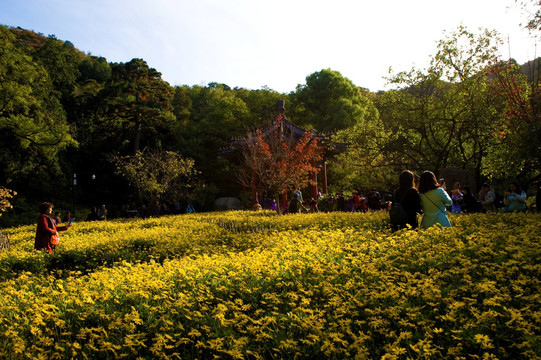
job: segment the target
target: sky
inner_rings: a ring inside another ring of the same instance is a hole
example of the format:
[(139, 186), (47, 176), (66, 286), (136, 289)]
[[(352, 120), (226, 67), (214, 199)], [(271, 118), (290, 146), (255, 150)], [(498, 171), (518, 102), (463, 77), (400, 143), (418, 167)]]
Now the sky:
[(266, 86), (280, 92), (294, 91), (297, 85), (305, 83), (306, 76), (322, 69), (330, 68), (340, 72), (359, 86), (375, 91), (388, 89), (386, 81), (391, 66), (394, 72), (426, 66), (445, 30), (451, 31), (461, 25), (476, 31), (480, 28), (496, 29), (505, 41), (500, 53), (507, 59), (511, 54), (520, 64), (538, 56), (536, 42), (519, 24), (526, 22), (526, 16), (513, 0), (381, 0), (377, 1), (355, 0), (152, 0), (0, 0), (0, 24), (20, 27), (70, 41), (79, 49), (114, 62), (126, 62), (134, 58), (142, 58), (159, 71), (171, 85), (204, 85), (210, 82), (226, 83), (230, 86), (257, 89)]

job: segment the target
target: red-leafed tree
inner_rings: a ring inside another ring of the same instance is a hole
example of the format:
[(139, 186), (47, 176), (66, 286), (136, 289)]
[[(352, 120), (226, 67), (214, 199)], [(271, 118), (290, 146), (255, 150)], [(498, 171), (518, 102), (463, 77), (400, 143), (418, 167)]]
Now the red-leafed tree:
[(512, 174), (523, 182), (528, 182), (541, 176), (539, 169), (541, 165), (541, 92), (540, 72), (541, 66), (538, 58), (522, 68), (513, 61), (498, 64), (489, 71), (489, 75), (492, 79), (491, 85), (494, 91), (495, 98), (502, 106), (500, 121), (496, 124), (494, 133), (496, 144), (489, 153), (485, 162), (487, 171), (503, 179)]
[(322, 160), (323, 149), (317, 138), (310, 131), (306, 131), (301, 138), (297, 138), (293, 133), (289, 133), (283, 126), (283, 115), (279, 114), (273, 123), (271, 128), (264, 133), (261, 129), (249, 133), (246, 139), (248, 144), (243, 148), (241, 157), (243, 168), (240, 178), (241, 183), (247, 187), (255, 187), (260, 194), (265, 192), (276, 197), (277, 203), (277, 208), (280, 209), (280, 195), (299, 187), (305, 187), (311, 183), (311, 175), (318, 172), (317, 164)]

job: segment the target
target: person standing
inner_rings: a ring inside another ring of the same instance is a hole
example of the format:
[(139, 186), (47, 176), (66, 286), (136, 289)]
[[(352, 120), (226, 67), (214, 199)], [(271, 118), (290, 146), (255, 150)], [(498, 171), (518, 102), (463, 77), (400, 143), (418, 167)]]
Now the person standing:
[(419, 182), (419, 191), (424, 214), (421, 223), (421, 227), (426, 229), (439, 223), (443, 227), (451, 227), (451, 224), (447, 216), (446, 207), (451, 205), (452, 201), (445, 189), (445, 183), (441, 188), (433, 172), (429, 171), (425, 171), (421, 176)]
[(271, 204), (270, 206), (270, 210), (271, 210), (276, 212), (277, 210), (277, 204), (276, 199), (273, 199)]
[(527, 197), (526, 193), (521, 189), (517, 183), (513, 182), (510, 185), (507, 193), (505, 193), (504, 203), (505, 205), (504, 212), (513, 212), (524, 211), (526, 210), (526, 206), (525, 202)]
[(463, 199), (464, 197), (462, 192), (460, 188), (460, 184), (459, 182), (455, 182), (453, 189), (451, 193), (452, 205), (451, 209), (453, 214), (454, 213), (461, 213), (462, 211)]
[(484, 183), (483, 186), (483, 190), (485, 195), (483, 201), (482, 200), (482, 205), (485, 211), (492, 212), (497, 211), (496, 204), (496, 194), (495, 192), (491, 187), (489, 183)]
[(93, 207), (91, 211), (88, 215), (86, 219), (86, 221), (94, 221), (98, 220), (98, 212), (96, 207)]
[(408, 224), (413, 230), (419, 227), (417, 215), (422, 213), (422, 206), (420, 196), (415, 184), (415, 175), (409, 170), (403, 170), (399, 177), (399, 185), (394, 194), (394, 201), (399, 203), (403, 209), (406, 215), (406, 220), (400, 225), (393, 225), (393, 231), (408, 228)]
[(346, 200), (342, 190), (340, 192), (336, 194), (336, 211), (340, 211), (341, 212), (346, 211)]
[(63, 220), (63, 222), (67, 223), (70, 222), (71, 218), (72, 220), (71, 213), (69, 210), (64, 217)]
[(58, 232), (65, 231), (72, 225), (69, 225), (58, 227), (54, 224), (54, 220), (50, 217), (53, 207), (53, 203), (45, 202), (39, 205), (40, 216), (38, 217), (36, 233), (35, 240), (35, 250), (45, 250), (49, 253), (54, 252), (56, 245), (51, 242), (51, 240), (54, 235), (58, 236)]
[(100, 210), (99, 208), (97, 220), (101, 221), (105, 221), (107, 216), (107, 210), (105, 205), (101, 205)]
[(294, 191), (294, 195), (296, 194), (298, 199), (301, 204), (303, 204), (304, 201), (303, 198), (302, 192), (300, 188), (298, 188)]
[(360, 211), (361, 199), (361, 198), (358, 191), (356, 190), (353, 191), (354, 205), (354, 211)]
[(486, 182), (481, 188), (478, 193), (477, 200), (481, 202), (481, 203), (485, 201), (486, 192), (485, 187)]
[(56, 211), (55, 214), (54, 218), (53, 216), (53, 220), (55, 224), (55, 225), (59, 225), (61, 222), (61, 215), (59, 211)]
[(463, 199), (463, 203), (462, 208), (463, 212), (468, 213), (475, 213), (480, 212), (482, 211), (482, 207), (480, 202), (475, 199), (477, 198), (474, 197), (470, 187), (466, 186), (462, 189)]
[(290, 201), (288, 209), (288, 213), (292, 214), (295, 213), (300, 213), (301, 211), (301, 206), (300, 201), (298, 197), (297, 193), (294, 193), (292, 198)]

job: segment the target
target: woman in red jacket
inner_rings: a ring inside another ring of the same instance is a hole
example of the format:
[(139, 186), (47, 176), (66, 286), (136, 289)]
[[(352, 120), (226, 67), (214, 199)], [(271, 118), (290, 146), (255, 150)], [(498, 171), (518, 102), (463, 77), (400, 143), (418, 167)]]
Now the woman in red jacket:
[(63, 227), (57, 227), (54, 222), (50, 215), (52, 211), (53, 207), (52, 203), (45, 202), (39, 205), (40, 215), (38, 219), (35, 242), (35, 250), (47, 250), (47, 252), (51, 253), (54, 251), (55, 245), (51, 244), (51, 237), (54, 235), (58, 235), (58, 231), (65, 231), (72, 225), (61, 226)]

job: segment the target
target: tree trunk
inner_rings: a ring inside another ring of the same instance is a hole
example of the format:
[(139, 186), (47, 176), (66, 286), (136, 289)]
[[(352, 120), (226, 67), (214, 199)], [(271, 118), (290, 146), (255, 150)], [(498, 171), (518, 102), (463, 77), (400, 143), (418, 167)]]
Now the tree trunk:
[(276, 199), (277, 212), (280, 216), (282, 213), (281, 205), (280, 201), (279, 196), (277, 196)]

